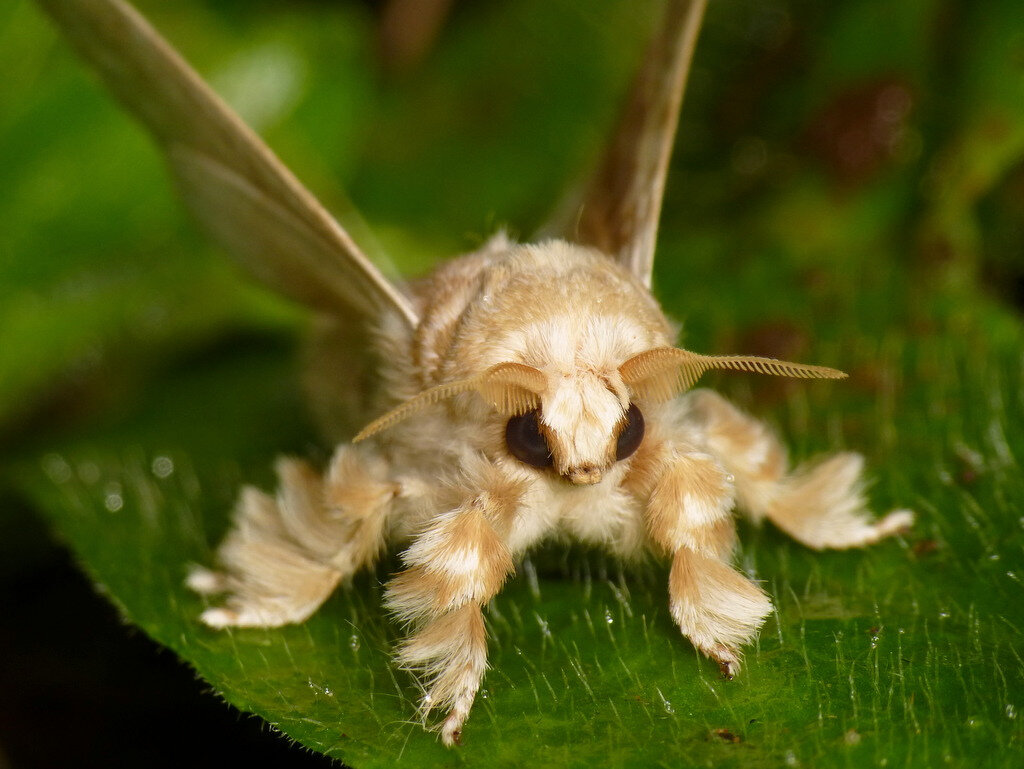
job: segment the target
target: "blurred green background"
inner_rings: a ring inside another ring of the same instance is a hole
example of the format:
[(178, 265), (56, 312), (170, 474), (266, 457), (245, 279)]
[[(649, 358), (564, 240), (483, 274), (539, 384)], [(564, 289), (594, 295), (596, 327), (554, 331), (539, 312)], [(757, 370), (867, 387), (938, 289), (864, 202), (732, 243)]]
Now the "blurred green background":
[[(700, 41), (663, 212), (654, 290), (696, 351), (764, 354), (845, 368), (852, 377), (841, 385), (720, 377), (710, 382), (780, 429), (798, 460), (840, 446), (865, 452), (873, 470), (875, 507), (909, 506), (920, 514), (913, 533), (865, 552), (810, 554), (772, 530), (741, 526), (741, 564), (766, 582), (779, 607), (737, 681), (726, 684), (672, 631), (659, 566), (622, 572), (596, 553), (550, 551), (532, 559), (492, 608), (493, 669), (459, 752), (443, 751), (410, 720), (415, 688), (386, 664), (395, 631), (380, 615), (379, 588), (388, 564), (330, 602), (305, 628), (216, 635), (195, 625), (201, 603), (180, 587), (187, 560), (208, 560), (240, 483), (270, 484), (269, 463), (284, 451), (321, 459), (327, 453), (302, 405), (297, 362), (304, 313), (245, 281), (185, 220), (152, 145), (75, 60), (32, 3), (16, 0), (0, 7), (0, 573), (4, 608), (0, 631), (0, 766), (211, 764), (229, 757), (276, 764), (321, 762), (269, 732), (277, 730), (355, 766), (511, 765), (816, 766), (1019, 766), (1024, 758), (1024, 582), (1024, 360), (1024, 8), (1019, 0), (844, 0), (832, 3), (714, 0)], [(659, 6), (654, 0), (498, 0), (413, 6), (398, 27), (437, 23), (420, 56), (386, 32), (387, 8), (371, 2), (148, 2), (138, 4), (328, 206), (353, 223), (353, 204), (397, 266), (410, 276), (477, 244), (500, 226), (527, 239), (601, 147)], [(273, 728), (231, 713), (169, 653), (159, 652), (92, 594), (68, 560), (77, 561), (125, 617), (180, 654), (235, 705), (266, 716)]]

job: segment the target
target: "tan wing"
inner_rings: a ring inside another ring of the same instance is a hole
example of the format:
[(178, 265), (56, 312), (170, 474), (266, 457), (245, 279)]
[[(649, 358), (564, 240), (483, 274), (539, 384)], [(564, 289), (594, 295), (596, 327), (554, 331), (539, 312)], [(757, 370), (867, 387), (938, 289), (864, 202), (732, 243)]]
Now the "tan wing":
[(162, 147), (189, 208), (198, 221), (254, 275), (274, 289), (328, 313), (376, 318), (385, 312), (395, 312), (413, 328), (419, 320), (409, 300), (371, 263), (351, 238), (248, 126), (220, 99), (136, 10), (119, 0), (38, 0), (84, 59), (94, 66), (115, 96), (149, 128)]
[(631, 86), (629, 99), (599, 167), (581, 199), (564, 211), (573, 219), (562, 226), (562, 235), (581, 244), (592, 246), (612, 256), (649, 287), (666, 176), (685, 86), (707, 0), (668, 0), (665, 14), (647, 50), (643, 64)]

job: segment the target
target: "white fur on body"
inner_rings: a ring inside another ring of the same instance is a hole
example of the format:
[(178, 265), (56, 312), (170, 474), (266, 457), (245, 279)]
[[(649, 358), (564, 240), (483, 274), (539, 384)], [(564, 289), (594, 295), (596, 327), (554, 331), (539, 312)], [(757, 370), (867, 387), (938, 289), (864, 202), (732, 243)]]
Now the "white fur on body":
[(278, 466), (280, 486), (275, 499), (250, 488), (243, 491), (232, 530), (218, 552), (220, 572), (196, 571), (188, 584), (203, 593), (226, 592), (223, 607), (206, 610), (202, 619), (213, 626), (274, 626), (306, 619), (342, 580), (372, 561), (389, 542), (404, 543), (404, 570), (387, 585), (387, 606), (411, 631), (397, 653), (399, 664), (422, 675), (424, 716), (435, 709), (446, 715), (439, 728), (445, 744), (457, 743), (487, 665), (483, 610), (528, 548), (553, 535), (569, 535), (627, 557), (649, 550), (670, 559), (670, 610), (683, 633), (730, 676), (739, 668), (739, 648), (754, 636), (772, 607), (762, 588), (730, 565), (735, 535), (732, 509), (737, 503), (756, 519), (766, 517), (809, 547), (854, 547), (874, 541), (910, 523), (910, 513), (899, 512), (875, 522), (863, 503), (858, 455), (842, 454), (810, 469), (790, 472), (782, 446), (766, 428), (710, 391), (693, 391), (665, 404), (638, 401), (647, 429), (639, 450), (616, 462), (615, 441), (634, 393), (619, 371), (623, 363), (639, 353), (673, 344), (673, 329), (641, 282), (601, 254), (558, 241), (519, 247), (498, 236), (478, 252), (446, 264), (419, 288), (420, 325), (409, 335), (401, 324), (384, 323), (379, 342), (386, 393), (382, 407), (391, 407), (437, 385), (475, 375), (510, 360), (541, 371), (547, 384), (540, 396), (540, 425), (552, 452), (553, 467), (537, 469), (511, 456), (504, 442), (507, 417), (474, 392), (465, 392), (421, 410), (362, 445), (341, 445), (322, 479), (301, 462), (283, 459)]

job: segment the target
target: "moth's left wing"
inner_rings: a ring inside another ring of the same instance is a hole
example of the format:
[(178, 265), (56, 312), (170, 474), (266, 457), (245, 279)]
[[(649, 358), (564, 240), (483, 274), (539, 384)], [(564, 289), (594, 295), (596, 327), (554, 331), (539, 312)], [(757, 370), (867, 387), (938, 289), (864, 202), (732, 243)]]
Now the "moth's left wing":
[(565, 221), (556, 227), (560, 235), (581, 244), (592, 246), (616, 259), (646, 285), (650, 287), (657, 232), (667, 172), (684, 91), (707, 0), (668, 0), (663, 19), (648, 47), (643, 64), (631, 86), (628, 101), (598, 169), (581, 198), (574, 199), (561, 213)]
[(190, 210), (207, 231), (258, 278), (273, 288), (329, 314), (341, 317), (377, 318), (384, 312), (394, 313), (412, 328), (419, 322), (412, 304), (363, 253), (356, 243), (247, 125), (220, 99), (135, 9), (120, 0), (38, 0), (84, 59), (94, 66), (113, 93), (153, 133), (164, 151)]

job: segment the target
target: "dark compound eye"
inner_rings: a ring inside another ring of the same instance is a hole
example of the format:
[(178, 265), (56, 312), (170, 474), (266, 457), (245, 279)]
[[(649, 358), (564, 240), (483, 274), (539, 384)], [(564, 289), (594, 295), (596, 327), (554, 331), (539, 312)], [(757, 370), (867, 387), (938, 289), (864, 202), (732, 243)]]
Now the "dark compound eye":
[(622, 460), (633, 454), (641, 444), (645, 433), (645, 425), (642, 413), (635, 404), (631, 404), (626, 414), (626, 423), (618, 435), (616, 447), (616, 460)]
[(553, 463), (553, 457), (545, 439), (539, 430), (538, 419), (538, 412), (534, 410), (522, 415), (511, 418), (508, 422), (506, 428), (506, 443), (511, 454), (524, 463), (539, 468), (550, 467)]

